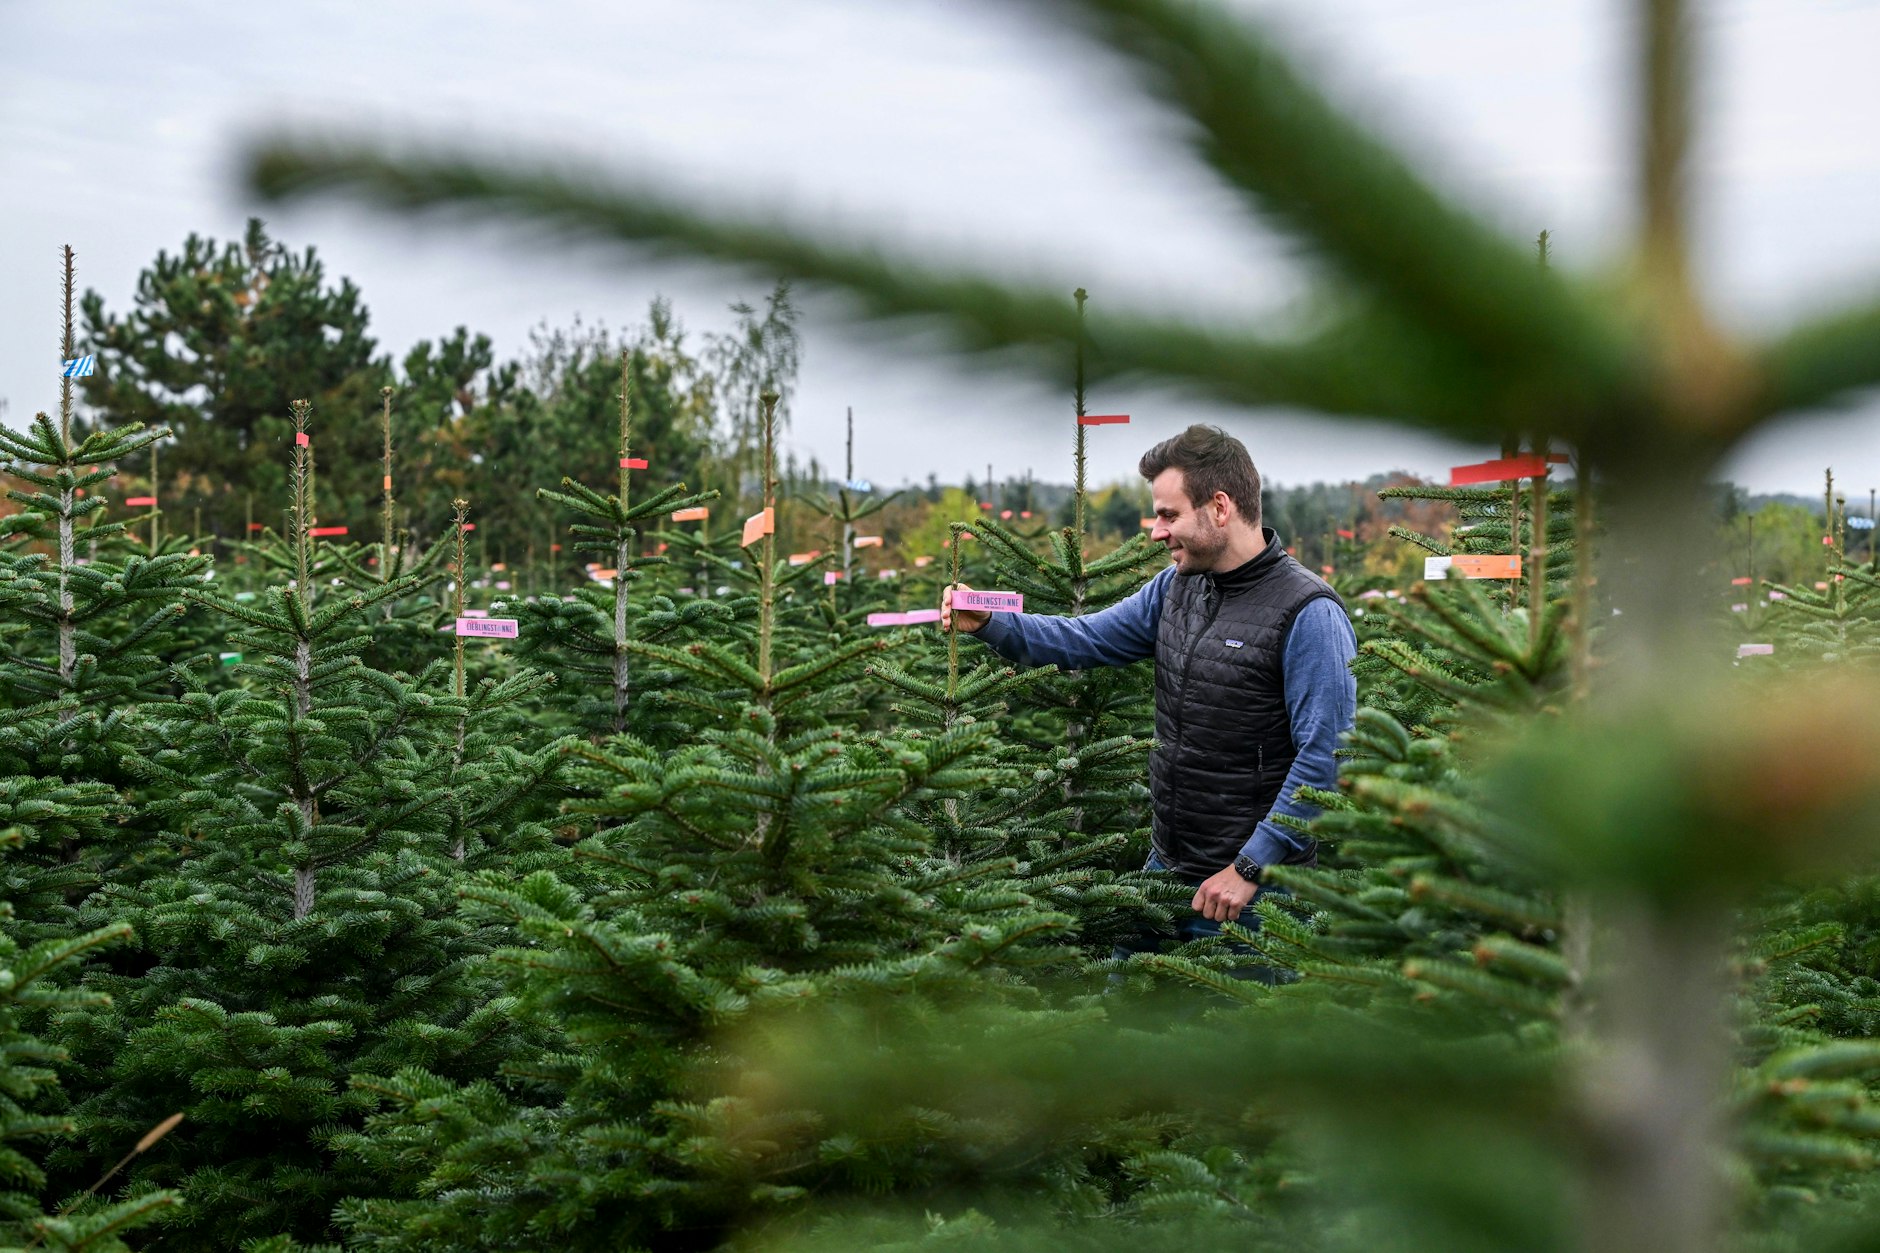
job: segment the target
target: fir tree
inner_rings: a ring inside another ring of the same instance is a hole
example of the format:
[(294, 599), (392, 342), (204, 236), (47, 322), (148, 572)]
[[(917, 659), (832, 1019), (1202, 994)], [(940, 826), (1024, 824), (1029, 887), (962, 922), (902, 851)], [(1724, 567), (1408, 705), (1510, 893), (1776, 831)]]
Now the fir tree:
[[(67, 1060), (64, 1053), (26, 1031), (25, 1020), (102, 1005), (98, 994), (57, 983), (58, 972), (79, 964), (98, 949), (126, 940), (132, 929), (122, 922), (24, 945), (15, 941), (11, 905), (0, 904), (0, 1065), (0, 1199), (0, 1238), (10, 1248), (42, 1247), (60, 1253), (128, 1253), (122, 1233), (154, 1221), (178, 1202), (175, 1192), (144, 1189), (115, 1201), (95, 1199), (116, 1172), (111, 1172), (61, 1206), (56, 1214), (45, 1214), (39, 1196), (46, 1183), (45, 1171), (21, 1149), (27, 1142), (70, 1134), (76, 1129), (69, 1118), (43, 1112), (45, 1091), (57, 1085), (57, 1066)], [(37, 794), (30, 806), (12, 805), (0, 833), (0, 847), (8, 855), (22, 844), (47, 839), (45, 827), (94, 822), (102, 815), (89, 797), (49, 794), (26, 778), (0, 778), (0, 788), (10, 797)], [(139, 1137), (126, 1159), (139, 1155), (176, 1125), (167, 1118)], [(23, 810), (35, 816), (21, 822)]]
[[(739, 1050), (721, 1034), (761, 1009), (834, 999), (873, 1013), (928, 1013), (985, 985), (985, 972), (1050, 958), (1049, 942), (1069, 921), (1003, 882), (1004, 862), (964, 866), (934, 855), (925, 832), (901, 811), (919, 793), (958, 798), (994, 777), (979, 761), (991, 725), (967, 725), (920, 737), (855, 738), (819, 718), (819, 700), (875, 643), (779, 667), (777, 622), (783, 565), (767, 532), (753, 537), (759, 582), (758, 622), (750, 644), (704, 640), (687, 650), (635, 646), (703, 679), (725, 720), (677, 751), (625, 735), (582, 753), (573, 811), (597, 828), (575, 851), (594, 883), (587, 894), (555, 875), (539, 874), (520, 884), (485, 876), (470, 893), (474, 916), (510, 926), (528, 944), (503, 953), (522, 999), (562, 1024), (570, 1047), (559, 1055), (510, 1067), (511, 1084), (545, 1087), (557, 1101), (520, 1108), (493, 1083), (461, 1087), (415, 1069), (374, 1088), (387, 1107), (368, 1133), (345, 1142), (364, 1163), (390, 1169), (420, 1159), (430, 1167), (422, 1202), (349, 1202), (342, 1214), (354, 1237), (391, 1248), (508, 1247), (520, 1242), (595, 1249), (718, 1239), (746, 1220), (794, 1209), (812, 1192), (855, 1191), (961, 1169), (964, 1162), (929, 1162), (925, 1139), (902, 1126), (876, 1143), (824, 1139), (807, 1111), (746, 1125), (741, 1101), (717, 1090), (737, 1074)], [(768, 394), (760, 443), (768, 509), (774, 510), (774, 394)], [(885, 993), (894, 1004), (868, 1010)]]
[(690, 600), (678, 605), (669, 597), (657, 597), (649, 607), (635, 611), (630, 590), (645, 568), (667, 560), (635, 551), (644, 524), (671, 511), (704, 507), (719, 495), (714, 491), (692, 493), (681, 481), (635, 501), (631, 489), (631, 473), (646, 468), (647, 459), (634, 457), (633, 420), (635, 403), (633, 354), (623, 349), (619, 365), (617, 466), (618, 490), (606, 495), (572, 478), (564, 479), (559, 490), (540, 489), (540, 499), (588, 519), (571, 527), (574, 552), (593, 554), (610, 563), (606, 589), (588, 584), (569, 599), (540, 599), (516, 607), (523, 616), (524, 655), (547, 663), (576, 681), (568, 684), (577, 724), (598, 734), (628, 729), (634, 692), (631, 651), (636, 634), (642, 642), (687, 634), (728, 620), (727, 610), (707, 600)]
[[(52, 784), (127, 786), (132, 782), (121, 764), (135, 743), (132, 724), (142, 705), (162, 705), (172, 697), (165, 665), (193, 651), (179, 624), (187, 610), (185, 596), (201, 589), (208, 558), (173, 551), (148, 555), (127, 539), (125, 523), (99, 521), (111, 498), (99, 489), (116, 475), (116, 464), (168, 434), (132, 426), (79, 433), (72, 378), (62, 378), (58, 423), (41, 412), (26, 432), (0, 429), (0, 447), (13, 477), (37, 490), (8, 492), (21, 508), (0, 522), (8, 543), (0, 552), (0, 603), (11, 626), (0, 638), (0, 696), (9, 714), (0, 730), (0, 756), (7, 768)], [(140, 818), (127, 831), (95, 832), (89, 848), (65, 841), (34, 853), (52, 862), (35, 888), (16, 880), (14, 901), (37, 908), (47, 892), (72, 888), (130, 856), (151, 834)], [(68, 359), (78, 356), (73, 316), (74, 254), (64, 251), (62, 353)]]
[[(306, 401), (295, 402), (294, 492), (287, 535), (296, 577), (252, 604), (192, 590), (202, 607), (237, 624), (236, 686), (213, 691), (190, 666), (174, 672), (185, 692), (130, 764), (171, 857), (89, 902), (80, 917), (131, 920), (139, 931), (137, 960), (94, 971), (88, 984), (113, 996), (112, 1007), (62, 1015), (57, 1034), (84, 1067), (74, 1112), (89, 1145), (115, 1145), (173, 1109), (188, 1114), (187, 1130), (141, 1158), (130, 1171), (135, 1182), (182, 1182), (192, 1206), (168, 1242), (180, 1248), (226, 1248), (231, 1241), (275, 1235), (319, 1239), (338, 1196), (376, 1192), (377, 1180), (336, 1171), (326, 1141), (366, 1107), (345, 1081), (420, 1062), (463, 1077), (488, 1074), (527, 1038), (473, 968), (494, 938), (456, 915), (453, 871), (460, 865), (526, 867), (529, 851), (547, 846), (547, 797), (562, 745), (512, 747), (519, 724), (513, 707), (546, 681), (527, 672), (469, 690), (441, 660), (415, 675), (370, 669), (357, 656), (382, 601), (412, 593), (439, 573), (410, 574), (359, 591), (316, 578)], [(74, 1178), (98, 1165), (96, 1154), (73, 1147), (55, 1158), (61, 1177)]]

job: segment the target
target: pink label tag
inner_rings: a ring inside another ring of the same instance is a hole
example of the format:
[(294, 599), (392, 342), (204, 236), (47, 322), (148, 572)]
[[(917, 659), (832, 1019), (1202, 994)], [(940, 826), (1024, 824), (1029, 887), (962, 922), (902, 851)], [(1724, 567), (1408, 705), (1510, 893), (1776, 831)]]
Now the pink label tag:
[(936, 608), (910, 611), (902, 615), (904, 623), (910, 625), (933, 622), (939, 622), (941, 618), (941, 610)]
[(825, 586), (829, 586), (834, 585), (840, 581), (842, 577), (842, 572), (832, 570), (825, 571), (823, 581)]
[(456, 620), (456, 635), (461, 636), (513, 638), (518, 637), (518, 622), (513, 619), (502, 619), (462, 617)]
[(310, 442), (309, 435), (304, 432), (296, 432), (296, 445), (302, 447), (310, 447)]
[(953, 606), (960, 609), (1004, 613), (1023, 613), (1023, 595), (1018, 593), (1001, 591), (955, 590), (952, 599)]
[(1775, 650), (1773, 644), (1761, 643), (1746, 643), (1738, 645), (1736, 654), (1738, 658), (1755, 655), (1773, 655)]
[(904, 621), (904, 615), (898, 612), (876, 612), (867, 615), (866, 624), (872, 627), (897, 626), (902, 625)]

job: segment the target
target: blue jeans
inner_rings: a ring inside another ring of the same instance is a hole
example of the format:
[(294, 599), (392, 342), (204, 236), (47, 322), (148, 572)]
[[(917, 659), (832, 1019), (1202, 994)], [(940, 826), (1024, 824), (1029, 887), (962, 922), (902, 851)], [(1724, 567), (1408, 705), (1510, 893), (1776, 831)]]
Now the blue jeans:
[[(1175, 936), (1171, 939), (1144, 925), (1133, 937), (1114, 947), (1112, 957), (1119, 961), (1143, 953), (1162, 952), (1200, 940), (1220, 936), (1222, 924), (1186, 907), (1181, 907), (1175, 920)], [(1257, 962), (1234, 967), (1229, 973), (1236, 979), (1255, 981), (1271, 985), (1293, 981), (1294, 973)], [(1169, 873), (1191, 887), (1198, 888), (1206, 876), (1174, 874), (1152, 849), (1144, 867), (1146, 871)], [(1248, 932), (1259, 933), (1261, 919), (1250, 903), (1235, 922)], [(1227, 952), (1259, 958), (1259, 952), (1243, 942), (1230, 941), (1224, 946)], [(1287, 894), (1283, 886), (1262, 887), (1258, 895)]]

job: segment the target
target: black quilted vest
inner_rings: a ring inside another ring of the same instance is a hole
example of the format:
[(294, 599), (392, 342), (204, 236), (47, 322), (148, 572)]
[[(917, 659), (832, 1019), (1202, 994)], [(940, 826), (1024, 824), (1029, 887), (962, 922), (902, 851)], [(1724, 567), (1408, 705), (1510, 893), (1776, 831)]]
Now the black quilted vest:
[[(1162, 606), (1155, 653), (1156, 747), (1151, 758), (1154, 846), (1160, 860), (1178, 873), (1209, 876), (1229, 866), (1275, 801), (1296, 754), (1284, 695), (1283, 652), (1286, 636), (1298, 612), (1314, 599), (1339, 599), (1328, 584), (1285, 553), (1277, 534), (1263, 528), (1266, 546), (1259, 556), (1228, 572), (1175, 576)], [(1315, 846), (1297, 860), (1316, 865)]]

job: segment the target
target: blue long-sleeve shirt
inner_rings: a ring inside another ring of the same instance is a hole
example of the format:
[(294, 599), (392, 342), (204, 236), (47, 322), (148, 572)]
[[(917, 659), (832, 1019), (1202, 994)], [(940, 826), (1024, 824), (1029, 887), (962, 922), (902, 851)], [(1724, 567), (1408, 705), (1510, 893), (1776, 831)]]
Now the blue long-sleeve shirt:
[[(1357, 648), (1350, 618), (1335, 600), (1321, 599), (1309, 602), (1296, 616), (1283, 645), (1284, 694), (1296, 756), (1269, 815), (1257, 824), (1241, 851), (1261, 866), (1279, 864), (1305, 851), (1304, 838), (1273, 820), (1284, 815), (1309, 821), (1320, 809), (1294, 798), (1301, 786), (1335, 791), (1337, 785), (1336, 746), (1355, 718), (1356, 686), (1349, 667)], [(1077, 618), (1027, 614), (995, 614), (974, 636), (1008, 659), (1027, 666), (1054, 664), (1066, 670), (1121, 665), (1153, 657), (1164, 597), (1177, 571), (1170, 565), (1130, 597), (1098, 612)]]

